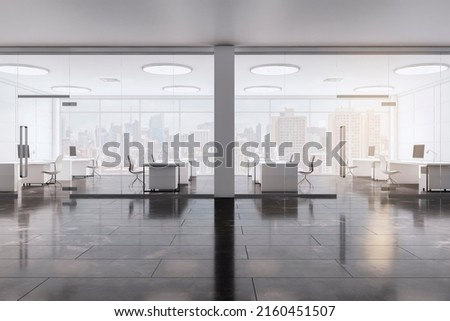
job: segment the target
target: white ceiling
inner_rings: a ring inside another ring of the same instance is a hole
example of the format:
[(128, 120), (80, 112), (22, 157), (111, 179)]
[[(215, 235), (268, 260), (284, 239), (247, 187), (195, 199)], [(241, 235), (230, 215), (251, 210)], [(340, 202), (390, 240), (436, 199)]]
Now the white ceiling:
[[(18, 94), (27, 94), (26, 87), (43, 94), (57, 94), (51, 90), (51, 86), (76, 86), (87, 87), (93, 90), (84, 96), (169, 96), (173, 94), (161, 89), (166, 86), (177, 85), (197, 86), (201, 88), (201, 92), (190, 94), (182, 94), (189, 96), (208, 96), (214, 94), (213, 55), (19, 55), (0, 55), (0, 64), (16, 63), (40, 66), (50, 70), (49, 74), (41, 76), (17, 76), (0, 72), (0, 79), (14, 84), (18, 83), (23, 87)], [(320, 96), (355, 95), (354, 89), (363, 86), (393, 86), (394, 88), (385, 94), (400, 94), (450, 77), (450, 70), (436, 74), (417, 76), (403, 76), (395, 74), (392, 70), (402, 66), (421, 63), (445, 63), (450, 65), (450, 55), (240, 55), (236, 56), (236, 95), (252, 97), (256, 95), (244, 91), (244, 87), (257, 86), (277, 86), (283, 89), (272, 96)], [(187, 65), (193, 68), (192, 73), (176, 76), (151, 75), (142, 71), (142, 66), (153, 63), (174, 63)], [(268, 76), (252, 74), (249, 69), (257, 64), (286, 63), (300, 66), (300, 71), (294, 74), (283, 76)], [(324, 78), (342, 78), (342, 82), (336, 83), (324, 82)], [(102, 77), (117, 78), (120, 82), (101, 82)]]
[[(39, 0), (0, 0), (0, 47), (35, 46), (151, 46), (186, 46), (190, 47), (232, 44), (238, 47), (315, 46), (450, 46), (449, 0), (222, 0)], [(50, 74), (38, 77), (16, 77), (0, 73), (0, 78), (19, 83), (44, 93), (52, 93), (51, 86), (68, 85), (88, 87), (94, 89), (89, 95), (101, 96), (106, 95), (172, 95), (162, 91), (162, 87), (172, 85), (188, 85), (200, 87), (201, 91), (193, 95), (213, 95), (213, 57), (206, 55), (146, 55), (120, 56), (108, 55), (79, 56), (57, 55), (53, 56), (5, 55), (0, 57), (0, 63), (22, 63), (36, 65), (50, 69)], [(428, 56), (406, 55), (399, 56), (271, 55), (243, 55), (236, 58), (236, 95), (252, 95), (243, 91), (247, 86), (270, 85), (282, 87), (282, 91), (274, 95), (321, 95), (354, 94), (353, 88), (361, 86), (388, 85), (396, 87), (391, 93), (399, 93), (450, 77), (450, 70), (439, 75), (407, 77), (395, 75), (392, 70), (400, 66), (422, 62), (450, 62), (449, 56)], [(173, 77), (149, 75), (141, 71), (142, 65), (159, 62), (171, 62), (185, 64), (195, 68), (191, 74)], [(301, 66), (301, 71), (293, 75), (272, 77), (251, 74), (249, 70), (254, 64), (291, 63)], [(120, 79), (120, 83), (103, 83), (99, 77), (111, 77)], [(323, 83), (324, 78), (343, 77), (341, 83)]]
[(209, 46), (219, 44), (232, 44), (238, 46), (450, 46), (450, 32), (448, 15), (450, 11), (450, 1), (446, 0), (239, 0), (43, 0), (36, 1), (23, 0), (1, 0), (0, 21), (0, 46)]

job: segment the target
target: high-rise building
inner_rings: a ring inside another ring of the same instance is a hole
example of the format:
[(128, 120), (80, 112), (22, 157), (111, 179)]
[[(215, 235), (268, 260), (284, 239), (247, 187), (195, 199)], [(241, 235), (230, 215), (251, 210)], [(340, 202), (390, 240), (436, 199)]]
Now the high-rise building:
[[(381, 115), (378, 113), (376, 113), (372, 110), (368, 110), (366, 114), (366, 143), (364, 147), (364, 151), (367, 151), (369, 146), (375, 146), (376, 153), (380, 153), (384, 148), (382, 148), (381, 129)], [(363, 156), (368, 156), (363, 151)]]
[(271, 140), (277, 143), (277, 150), (281, 143), (289, 142), (292, 143), (292, 147), (285, 149), (284, 155), (279, 155), (279, 159), (288, 160), (292, 153), (302, 153), (303, 146), (306, 142), (307, 122), (307, 116), (295, 116), (294, 109), (287, 108), (279, 115), (281, 116), (272, 117), (272, 123)]
[(158, 114), (156, 115), (151, 117), (149, 121), (149, 135), (151, 139), (157, 142), (162, 143), (164, 140), (164, 114)]

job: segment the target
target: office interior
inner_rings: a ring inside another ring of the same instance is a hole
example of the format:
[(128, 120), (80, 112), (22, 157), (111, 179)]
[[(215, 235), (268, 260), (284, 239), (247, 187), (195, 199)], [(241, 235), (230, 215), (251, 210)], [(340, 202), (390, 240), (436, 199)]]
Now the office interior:
[[(450, 270), (447, 170), (450, 159), (449, 129), (450, 56), (446, 53), (277, 53), (235, 53), (235, 117), (234, 136), (237, 143), (262, 142), (268, 133), (277, 144), (290, 140), (293, 144), (282, 156), (276, 147), (269, 152), (271, 162), (250, 166), (253, 160), (234, 149), (234, 198), (214, 197), (217, 184), (213, 167), (146, 167), (148, 177), (143, 178), (138, 147), (132, 146), (127, 156), (121, 148), (114, 149), (121, 157), (120, 165), (109, 167), (100, 163), (113, 160), (102, 151), (108, 141), (124, 145), (127, 133), (130, 141), (143, 144), (143, 163), (172, 163), (175, 157), (169, 149), (167, 160), (163, 159), (163, 142), (171, 142), (177, 133), (183, 142), (191, 135), (203, 145), (215, 139), (214, 55), (210, 53), (170, 54), (1, 54), (0, 59), (0, 164), (6, 168), (2, 173), (0, 200), (0, 300), (449, 300)], [(344, 168), (334, 160), (326, 165), (327, 137), (332, 148), (345, 139)], [(20, 178), (19, 154), (29, 155), (27, 177)], [(22, 125), (28, 129), (28, 148), (19, 149)], [(55, 162), (60, 154), (62, 170), (49, 183)], [(309, 142), (319, 143), (311, 147), (304, 162), (303, 146)], [(124, 161), (130, 156), (137, 165), (133, 173)], [(158, 185), (152, 191), (149, 171), (154, 171)], [(194, 151), (194, 160), (202, 160), (201, 148)], [(263, 158), (265, 151), (259, 146), (252, 151)], [(307, 168), (313, 157), (323, 164)], [(148, 153), (148, 141), (154, 144), (154, 153)], [(299, 154), (301, 161), (297, 163), (291, 157)], [(189, 160), (185, 150), (179, 158)]]
[[(449, 57), (445, 54), (247, 54), (235, 54), (235, 131), (234, 165), (236, 195), (255, 195), (280, 194), (307, 197), (311, 195), (334, 196), (343, 177), (362, 184), (369, 184), (373, 181), (387, 181), (382, 187), (390, 192), (414, 195), (446, 191), (450, 184), (446, 170), (450, 157), (446, 130), (449, 120), (446, 112)], [(50, 169), (59, 155), (63, 155), (62, 172), (57, 174), (57, 186), (76, 197), (98, 195), (145, 195), (157, 193), (214, 196), (214, 167), (205, 162), (205, 153), (215, 150), (202, 148), (214, 139), (214, 55), (202, 53), (186, 55), (117, 54), (87, 55), (80, 54), (4, 55), (0, 57), (2, 116), (1, 162), (18, 163), (22, 125), (27, 127), (30, 177), (6, 182), (1, 191), (16, 194), (35, 186), (45, 186), (51, 177), (40, 172)], [(145, 180), (142, 171), (150, 163), (171, 163), (176, 159), (185, 165), (167, 169), (148, 168)], [(191, 153), (188, 148), (180, 148), (178, 154), (171, 144), (175, 139), (187, 143), (190, 135), (198, 145)], [(340, 164), (337, 157), (327, 158), (328, 145), (334, 148), (340, 142), (346, 142), (337, 154), (345, 164)], [(266, 150), (263, 143), (267, 137), (276, 145)], [(128, 157), (133, 161), (136, 170), (130, 172)], [(258, 145), (247, 148), (243, 153), (243, 147), (251, 142)], [(287, 142), (292, 144), (281, 151), (279, 146)], [(421, 148), (421, 153), (413, 155), (415, 148)], [(314, 156), (314, 167), (308, 166)], [(388, 170), (397, 172), (388, 177)]]

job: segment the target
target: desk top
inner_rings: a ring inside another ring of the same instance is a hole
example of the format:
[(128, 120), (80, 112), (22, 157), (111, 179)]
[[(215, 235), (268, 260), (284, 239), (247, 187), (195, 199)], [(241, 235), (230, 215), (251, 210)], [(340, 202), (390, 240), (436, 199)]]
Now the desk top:
[(160, 162), (151, 162), (149, 163), (144, 163), (143, 166), (146, 167), (153, 167), (157, 168), (166, 167), (176, 167), (183, 166), (186, 164), (182, 162), (181, 163), (177, 162), (168, 162), (164, 163)]
[[(54, 163), (54, 161), (46, 160), (28, 160), (28, 165), (49, 165), (53, 163)], [(4, 162), (0, 162), (0, 164), (7, 165), (16, 165), (20, 164), (19, 161), (6, 161)]]
[(377, 158), (355, 158), (351, 160), (353, 161), (368, 162), (379, 162), (381, 161)]
[(403, 165), (408, 165), (427, 166), (435, 166), (446, 165), (450, 165), (450, 163), (446, 162), (446, 163), (437, 162), (425, 161), (404, 161), (390, 160), (389, 163)]
[(95, 159), (91, 158), (63, 158), (63, 161), (75, 161), (73, 162), (80, 161), (91, 161)]

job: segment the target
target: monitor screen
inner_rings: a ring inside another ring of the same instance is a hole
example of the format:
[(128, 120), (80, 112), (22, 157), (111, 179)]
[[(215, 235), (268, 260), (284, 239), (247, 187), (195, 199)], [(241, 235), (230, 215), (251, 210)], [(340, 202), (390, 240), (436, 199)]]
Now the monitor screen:
[(426, 145), (414, 145), (413, 148), (413, 158), (424, 158), (425, 146)]
[(77, 153), (76, 150), (76, 146), (69, 146), (69, 154), (71, 157), (75, 157)]
[(371, 157), (375, 156), (375, 146), (369, 146), (368, 149), (368, 156)]

